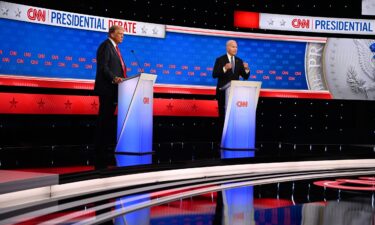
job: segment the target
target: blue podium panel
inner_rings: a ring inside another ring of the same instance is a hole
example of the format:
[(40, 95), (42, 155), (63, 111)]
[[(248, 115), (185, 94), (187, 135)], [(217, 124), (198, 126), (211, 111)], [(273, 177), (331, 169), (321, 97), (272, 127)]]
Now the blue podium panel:
[(261, 82), (233, 81), (225, 86), (226, 90), (226, 111), (221, 146), (222, 148), (237, 149), (254, 149), (255, 145), (256, 110), (260, 89)]
[(118, 113), (117, 139), (116, 152), (131, 153), (150, 153), (152, 149), (153, 112), (153, 85), (156, 79), (156, 75), (146, 74), (142, 74), (130, 78), (119, 84)]

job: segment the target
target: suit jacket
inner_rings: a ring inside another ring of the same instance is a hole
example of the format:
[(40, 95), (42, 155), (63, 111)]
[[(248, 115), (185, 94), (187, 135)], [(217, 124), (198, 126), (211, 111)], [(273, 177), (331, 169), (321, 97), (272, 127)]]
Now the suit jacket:
[(123, 70), (120, 59), (115, 48), (109, 39), (107, 39), (98, 48), (96, 57), (97, 61), (97, 67), (95, 83), (94, 91), (99, 95), (109, 96), (117, 99), (118, 88), (116, 84), (112, 83), (113, 79), (117, 76), (118, 77), (123, 77)]
[(233, 73), (231, 69), (226, 71), (226, 73), (224, 73), (223, 68), (225, 64), (229, 63), (229, 58), (228, 60), (227, 54), (224, 55), (216, 59), (214, 67), (212, 76), (214, 77), (212, 78), (218, 78), (217, 87), (217, 92), (220, 90), (218, 89), (222, 87), (232, 80), (239, 80), (240, 75), (241, 76), (245, 79), (247, 80), (249, 76), (250, 73), (246, 73), (246, 72), (243, 65), (243, 61), (239, 57), (235, 56), (235, 69)]

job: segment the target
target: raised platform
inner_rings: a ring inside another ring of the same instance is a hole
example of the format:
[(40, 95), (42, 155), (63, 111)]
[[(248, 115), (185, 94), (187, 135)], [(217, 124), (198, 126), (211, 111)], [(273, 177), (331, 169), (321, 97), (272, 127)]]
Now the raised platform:
[(25, 190), (53, 185), (58, 184), (59, 176), (58, 174), (41, 173), (29, 172), (16, 171), (6, 170), (0, 170), (0, 194), (3, 194), (12, 192)]

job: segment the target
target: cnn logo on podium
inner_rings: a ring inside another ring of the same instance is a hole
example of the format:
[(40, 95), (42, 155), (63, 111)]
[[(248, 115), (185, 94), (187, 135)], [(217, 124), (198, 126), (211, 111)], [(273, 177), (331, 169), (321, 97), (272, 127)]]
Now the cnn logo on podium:
[(237, 101), (236, 104), (237, 107), (248, 107), (248, 101)]
[(144, 97), (143, 100), (144, 105), (145, 104), (149, 104), (150, 102), (150, 98), (148, 97)]

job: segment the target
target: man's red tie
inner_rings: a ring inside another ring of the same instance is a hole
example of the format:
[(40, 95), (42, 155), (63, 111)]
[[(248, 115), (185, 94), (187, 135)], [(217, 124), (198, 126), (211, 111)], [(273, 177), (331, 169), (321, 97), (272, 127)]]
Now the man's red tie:
[(116, 50), (120, 59), (122, 68), (123, 70), (123, 76), (124, 78), (128, 77), (126, 75), (126, 67), (123, 60), (122, 56), (118, 47), (118, 45), (116, 45)]

